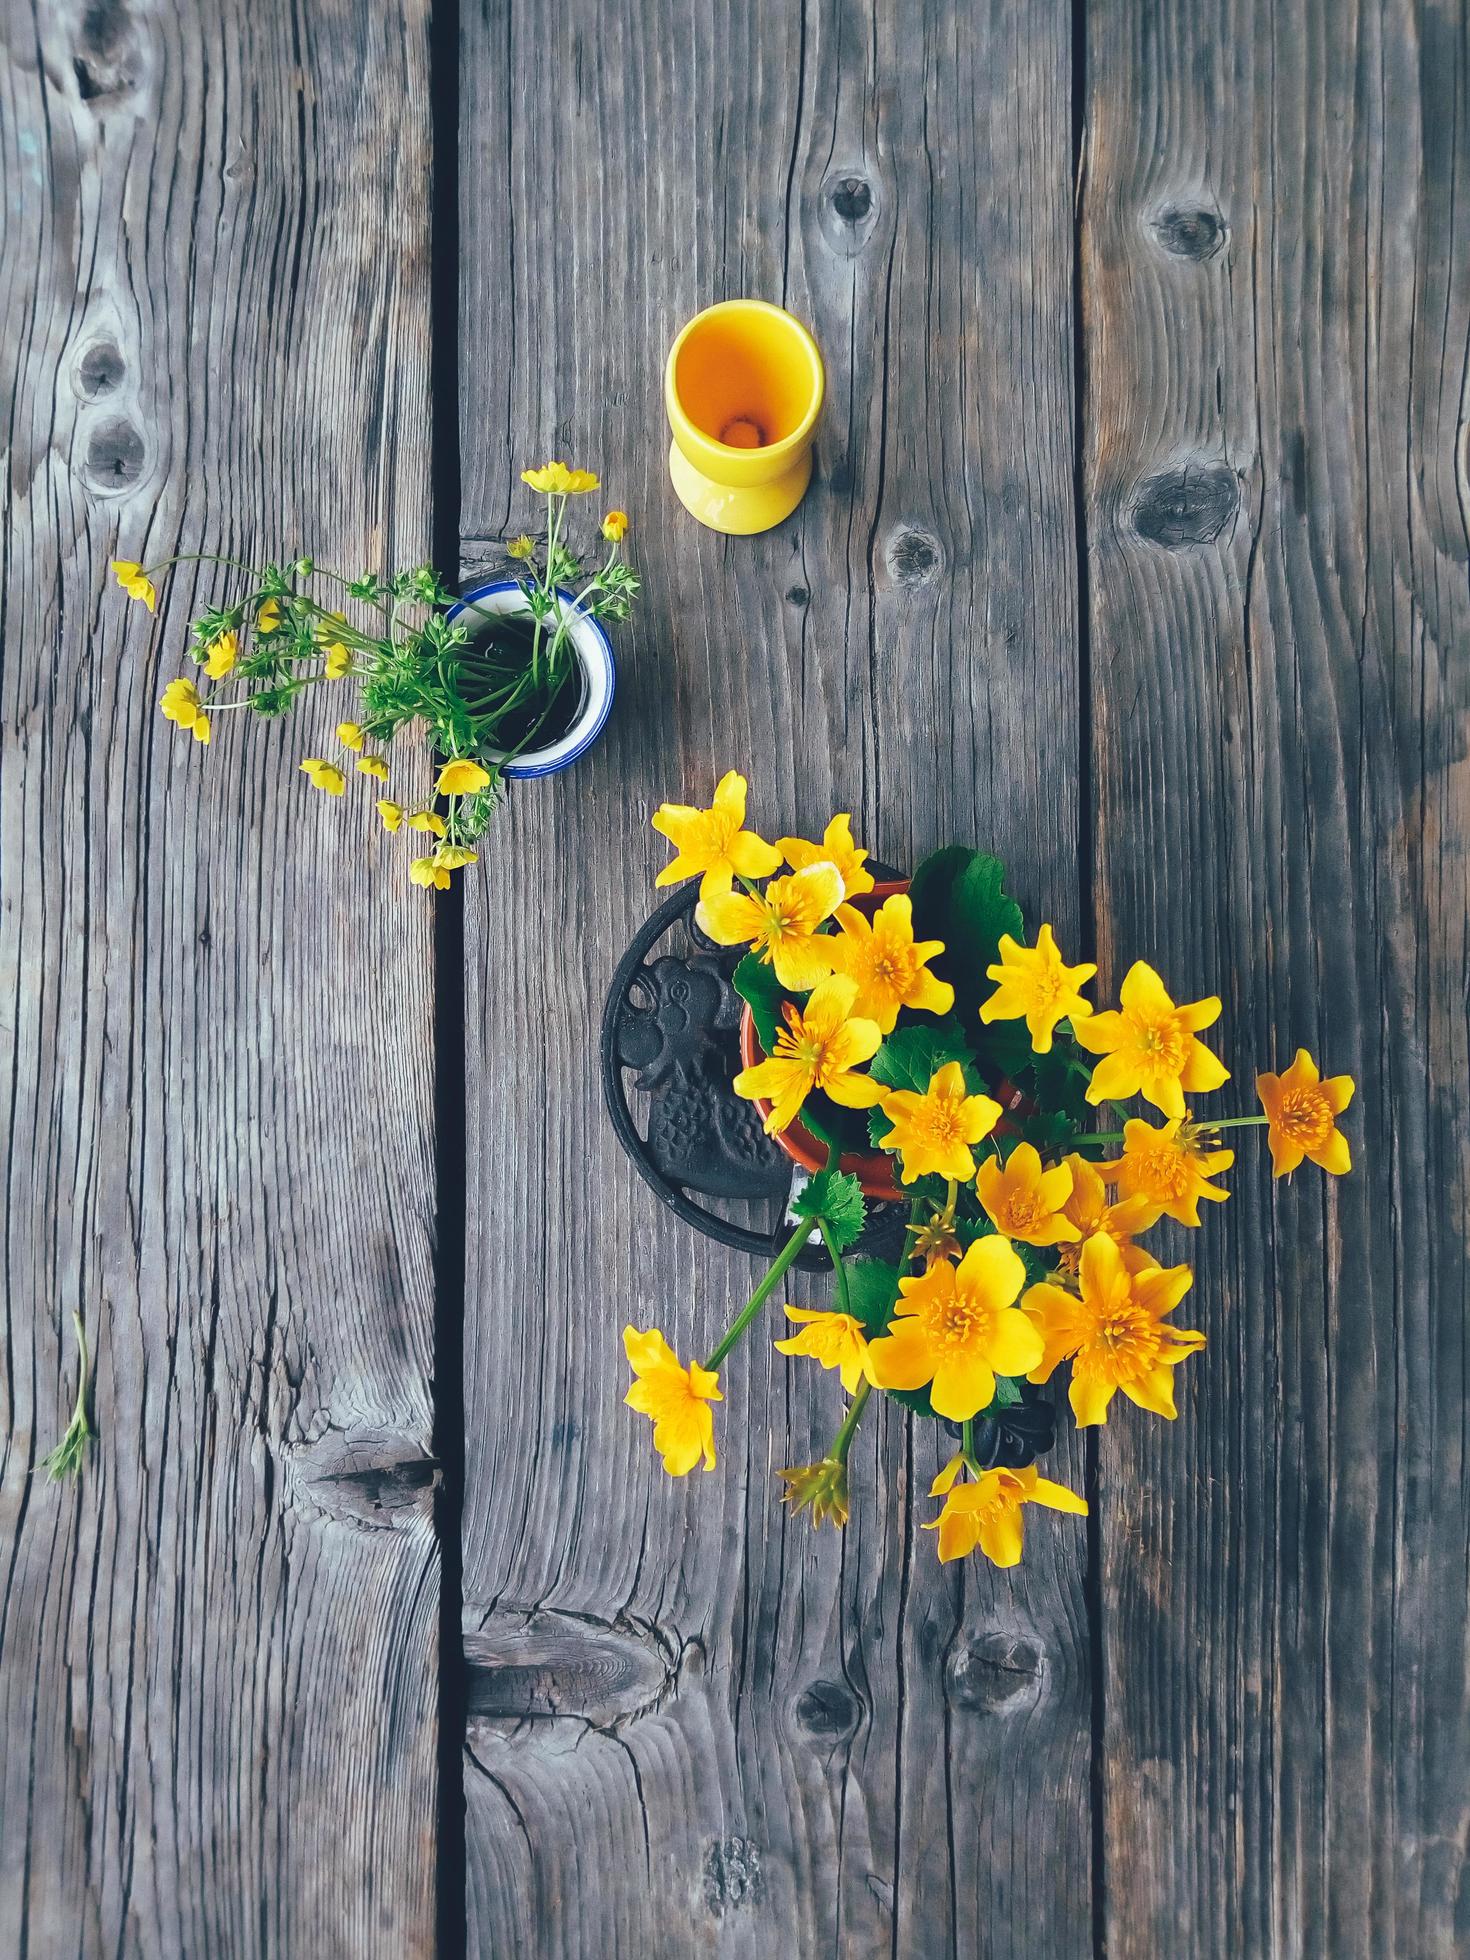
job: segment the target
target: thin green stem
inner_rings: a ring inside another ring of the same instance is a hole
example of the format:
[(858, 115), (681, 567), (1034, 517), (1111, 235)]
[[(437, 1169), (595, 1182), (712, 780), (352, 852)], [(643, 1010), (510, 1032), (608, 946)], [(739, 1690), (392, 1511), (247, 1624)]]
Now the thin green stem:
[(1199, 1129), (1219, 1130), (1242, 1127), (1258, 1126), (1268, 1124), (1270, 1119), (1265, 1113), (1227, 1118), (1196, 1119), (1194, 1126)]
[(705, 1369), (713, 1371), (740, 1340), (753, 1320), (810, 1239), (813, 1229), (812, 1221), (803, 1218), (735, 1321), (704, 1364)]
[(841, 1251), (826, 1219), (822, 1217), (817, 1221), (833, 1267), (839, 1311), (850, 1316), (851, 1312), (847, 1273)]
[(860, 1384), (850, 1407), (828, 1453), (828, 1458), (838, 1464), (845, 1466), (856, 1428), (871, 1394), (871, 1384), (864, 1379)]

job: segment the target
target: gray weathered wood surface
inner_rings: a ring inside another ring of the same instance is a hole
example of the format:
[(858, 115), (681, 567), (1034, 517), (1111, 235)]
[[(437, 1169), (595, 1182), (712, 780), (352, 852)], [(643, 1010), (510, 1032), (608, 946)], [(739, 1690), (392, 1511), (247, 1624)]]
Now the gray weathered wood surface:
[[(273, 554), (286, 534), (333, 563), (427, 550), (427, 28), (418, 10), (124, 7), (7, 5), (0, 58), (0, 364), (5, 407), (1, 973), (6, 1432), (0, 1491), (4, 1553), (0, 1664), (0, 1946), (27, 1955), (424, 1954), (433, 1946), (437, 1561), (430, 1510), (433, 1153), (430, 924), (382, 874), (363, 821), (311, 795), (292, 763), (334, 719), (326, 702), (288, 729), (220, 717), (207, 753), (162, 721), (155, 704), (209, 575), (169, 583), (155, 634), (106, 574), (109, 554), (148, 560), (179, 549)], [(91, 1332), (101, 1441), (78, 1488), (35, 1474), (75, 1395), (74, 1306)]]

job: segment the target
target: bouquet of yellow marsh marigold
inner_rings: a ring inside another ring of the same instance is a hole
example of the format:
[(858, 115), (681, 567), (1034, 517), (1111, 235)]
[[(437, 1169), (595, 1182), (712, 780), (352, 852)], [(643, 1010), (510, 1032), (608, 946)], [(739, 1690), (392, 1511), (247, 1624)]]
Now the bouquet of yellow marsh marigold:
[[(652, 821), (677, 851), (658, 883), (700, 879), (696, 922), (716, 943), (749, 948), (734, 973), (762, 1055), (735, 1077), (735, 1091), (758, 1104), (770, 1135), (801, 1138), (817, 1169), (791, 1203), (796, 1227), (745, 1306), (702, 1364), (682, 1364), (658, 1330), (624, 1332), (635, 1380), (626, 1401), (654, 1421), (653, 1441), (671, 1475), (715, 1466), (714, 1417), (721, 1363), (780, 1289), (803, 1247), (820, 1236), (834, 1269), (834, 1298), (825, 1307), (786, 1302), (780, 1350), (837, 1373), (849, 1404), (821, 1460), (783, 1471), (787, 1502), (842, 1525), (848, 1514), (848, 1452), (874, 1390), (946, 1426), (958, 1444), (932, 1486), (941, 1561), (980, 1551), (1000, 1566), (1018, 1562), (1026, 1505), (1084, 1514), (1085, 1501), (1035, 1468), (1054, 1440), (1055, 1415), (1044, 1389), (1064, 1371), (1075, 1425), (1105, 1424), (1121, 1397), (1151, 1415), (1175, 1418), (1174, 1373), (1206, 1340), (1173, 1320), (1194, 1279), (1188, 1264), (1163, 1265), (1144, 1241), (1162, 1219), (1197, 1228), (1203, 1203), (1224, 1202), (1234, 1157), (1224, 1132), (1264, 1125), (1278, 1177), (1309, 1160), (1335, 1176), (1350, 1170), (1349, 1146), (1337, 1123), (1354, 1090), (1347, 1076), (1323, 1077), (1304, 1049), (1284, 1072), (1258, 1075), (1259, 1114), (1215, 1115), (1198, 1108), (1231, 1074), (1204, 1037), (1220, 1017), (1218, 998), (1178, 1003), (1157, 971), (1140, 960), (1124, 975), (1116, 1007), (1088, 999), (1096, 967), (1067, 961), (1049, 923), (1030, 934), (996, 859), (960, 846), (935, 851), (907, 882), (878, 888), (844, 814), (817, 841), (791, 836), (769, 843), (746, 826), (746, 781), (730, 772), (706, 809), (664, 804)], [(902, 1261), (862, 1254), (866, 1190), (908, 1204)], [(1120, 1127), (1094, 1128), (1100, 1105), (1117, 1109)]]
[[(256, 567), (206, 553), (187, 556), (235, 572), (242, 589), (194, 620), (187, 653), (194, 670), (167, 683), (159, 704), (162, 714), (196, 743), (209, 746), (219, 715), (243, 708), (266, 719), (287, 716), (311, 689), (326, 685), (339, 712), (329, 753), (300, 758), (303, 788), (343, 799), (352, 783), (372, 802), (383, 831), (404, 834), (416, 847), (408, 869), (412, 884), (447, 889), (453, 872), (478, 860), (475, 849), (518, 758), (559, 735), (578, 704), (579, 679), (570, 639), (576, 618), (625, 620), (640, 583), (621, 555), (629, 519), (617, 509), (602, 517), (600, 562), (589, 572), (566, 538), (567, 504), (599, 487), (596, 475), (555, 462), (521, 474), (546, 501), (545, 526), (538, 538), (522, 534), (506, 547), (518, 567), (523, 609), (510, 615), (457, 600), (430, 566), (348, 578), (307, 558)], [(403, 784), (388, 755), (396, 736), (416, 722), (423, 725), (439, 762), (431, 781)], [(155, 613), (158, 575), (185, 558), (176, 556), (151, 566), (115, 559), (111, 568), (129, 596)]]

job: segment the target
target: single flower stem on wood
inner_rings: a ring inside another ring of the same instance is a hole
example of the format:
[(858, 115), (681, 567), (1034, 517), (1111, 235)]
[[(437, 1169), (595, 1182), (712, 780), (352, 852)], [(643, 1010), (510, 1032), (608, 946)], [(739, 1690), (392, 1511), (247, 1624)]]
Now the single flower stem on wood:
[(80, 1471), (85, 1449), (97, 1438), (88, 1414), (90, 1382), (90, 1362), (83, 1324), (80, 1315), (74, 1312), (72, 1318), (79, 1350), (79, 1386), (71, 1421), (61, 1441), (43, 1460), (41, 1466), (54, 1482)]
[(815, 1228), (811, 1219), (802, 1219), (771, 1267), (737, 1318), (703, 1366), (712, 1372), (736, 1345), (811, 1237)]

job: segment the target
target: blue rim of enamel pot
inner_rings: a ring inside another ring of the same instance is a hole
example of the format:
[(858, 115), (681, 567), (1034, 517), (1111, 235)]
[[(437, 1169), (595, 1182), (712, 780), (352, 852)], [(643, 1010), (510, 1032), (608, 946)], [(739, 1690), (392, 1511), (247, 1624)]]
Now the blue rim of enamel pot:
[[(574, 722), (557, 741), (506, 764), (502, 773), (508, 779), (530, 779), (561, 772), (585, 754), (599, 737), (611, 711), (616, 685), (616, 669), (611, 643), (601, 624), (586, 613), (577, 611), (571, 631), (572, 647), (583, 676), (583, 699)], [(472, 604), (481, 604), (514, 594), (519, 601), (523, 599), (522, 587), (514, 578), (485, 583), (464, 592), (446, 616), (453, 621)], [(575, 606), (574, 595), (559, 587), (559, 596), (567, 607)], [(508, 613), (518, 608), (503, 605), (494, 609)], [(485, 751), (486, 759), (496, 760), (496, 751)]]

